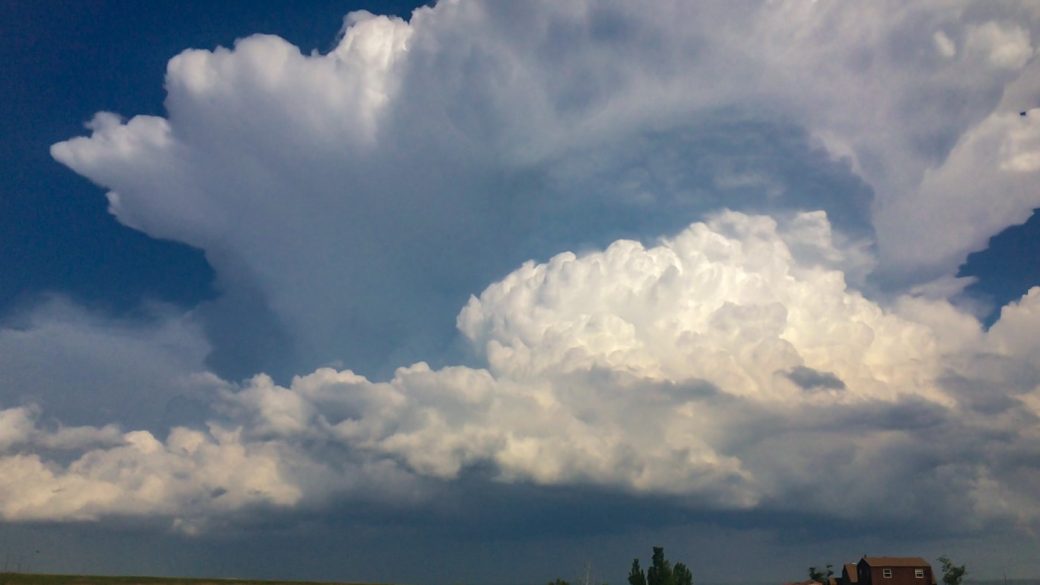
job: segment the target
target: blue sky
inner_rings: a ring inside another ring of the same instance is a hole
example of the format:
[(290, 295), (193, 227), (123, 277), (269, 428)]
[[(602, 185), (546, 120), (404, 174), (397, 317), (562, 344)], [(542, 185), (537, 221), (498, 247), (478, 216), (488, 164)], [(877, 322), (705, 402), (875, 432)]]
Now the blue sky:
[(37, 570), (393, 581), (522, 583), (577, 576), (590, 561), (601, 579), (621, 583), (631, 559), (660, 544), (704, 582), (795, 580), (808, 565), (852, 561), (862, 554), (952, 555), (980, 577), (1035, 576), (1040, 482), (1040, 271), (1040, 189), (1040, 13), (1029, 1), (852, 5), (837, 2), (645, 3), (461, 1), (428, 6), (383, 2), (179, 2), (3, 3), (0, 271), (0, 548)]

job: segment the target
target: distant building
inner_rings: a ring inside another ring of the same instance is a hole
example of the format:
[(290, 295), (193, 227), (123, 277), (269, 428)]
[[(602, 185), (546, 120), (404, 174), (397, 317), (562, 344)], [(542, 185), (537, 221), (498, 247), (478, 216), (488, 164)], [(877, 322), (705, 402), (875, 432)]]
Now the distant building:
[(847, 563), (843, 565), (842, 574), (840, 580), (840, 585), (858, 585), (858, 573), (857, 564), (853, 563)]
[(874, 557), (864, 556), (855, 566), (854, 572), (849, 568), (853, 565), (844, 565), (842, 578), (844, 585), (935, 585), (936, 581), (929, 563), (920, 557)]
[(840, 577), (834, 576), (825, 579), (826, 583), (809, 580), (784, 584), (788, 585), (937, 585), (930, 564), (921, 557), (879, 557), (865, 556), (857, 563), (848, 563), (843, 565)]

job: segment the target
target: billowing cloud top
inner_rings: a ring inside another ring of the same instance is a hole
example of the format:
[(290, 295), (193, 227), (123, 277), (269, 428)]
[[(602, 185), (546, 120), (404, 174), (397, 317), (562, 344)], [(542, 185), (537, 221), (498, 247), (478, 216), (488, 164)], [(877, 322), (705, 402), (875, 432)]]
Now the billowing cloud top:
[[(185, 316), (161, 317), (163, 330), (195, 339), (202, 352), (153, 342), (156, 363), (178, 365), (157, 387), (181, 387), (189, 417), (168, 415), (166, 428), (122, 424), (67, 427), (43, 415), (48, 407), (12, 406), (0, 412), (0, 465), (20, 472), (0, 475), (0, 512), (7, 520), (158, 516), (194, 532), (248, 509), (313, 509), (341, 499), (423, 501), (449, 482), (475, 472), (488, 481), (595, 486), (624, 493), (662, 495), (694, 508), (824, 513), (837, 518), (920, 518), (937, 526), (1039, 523), (1040, 447), (1039, 288), (1007, 307), (988, 332), (958, 300), (957, 266), (1003, 227), (1024, 221), (1040, 202), (1040, 114), (1022, 116), (1040, 93), (1034, 46), (1040, 15), (1033, 3), (841, 2), (644, 3), (459, 1), (418, 9), (409, 21), (353, 12), (334, 51), (307, 55), (278, 37), (252, 36), (227, 49), (185, 51), (168, 63), (166, 118), (98, 113), (88, 125), (92, 134), (53, 145), (53, 157), (108, 190), (110, 210), (126, 226), (204, 249), (225, 295)], [(262, 371), (243, 383), (222, 380)]]
[[(156, 514), (173, 517), (179, 527), (196, 531), (215, 514), (251, 506), (319, 505), (331, 497), (424, 497), (423, 478), (454, 479), (467, 467), (490, 468), (496, 481), (604, 485), (627, 491), (671, 494), (708, 507), (799, 509), (807, 504), (843, 518), (884, 507), (895, 518), (928, 510), (937, 520), (959, 518), (967, 509), (974, 524), (1010, 520), (1028, 525), (1040, 521), (1040, 508), (1030, 490), (1038, 470), (1017, 457), (1039, 446), (1040, 387), (1017, 387), (987, 365), (992, 360), (1027, 369), (1040, 357), (1030, 332), (1040, 325), (1040, 287), (1012, 306), (989, 332), (945, 301), (903, 297), (887, 310), (847, 287), (841, 272), (817, 260), (842, 261), (848, 252), (835, 248), (823, 213), (801, 213), (782, 225), (767, 217), (724, 212), (650, 248), (622, 239), (601, 252), (560, 254), (544, 264), (527, 263), (471, 300), (458, 317), (460, 328), (486, 358), (489, 370), (457, 366), (433, 370), (423, 362), (398, 370), (388, 382), (374, 382), (352, 372), (322, 369), (282, 386), (261, 374), (239, 388), (222, 387), (208, 431), (175, 427), (163, 442), (145, 430), (119, 434), (113, 427), (43, 430), (31, 409), (3, 410), (8, 429), (0, 448), (32, 448), (3, 458), (4, 467), (20, 469), (0, 486), (6, 518), (90, 518), (108, 514)], [(65, 467), (43, 458), (36, 449), (89, 449)], [(996, 407), (979, 400), (973, 384), (1011, 400)], [(953, 375), (969, 386), (950, 384)]]

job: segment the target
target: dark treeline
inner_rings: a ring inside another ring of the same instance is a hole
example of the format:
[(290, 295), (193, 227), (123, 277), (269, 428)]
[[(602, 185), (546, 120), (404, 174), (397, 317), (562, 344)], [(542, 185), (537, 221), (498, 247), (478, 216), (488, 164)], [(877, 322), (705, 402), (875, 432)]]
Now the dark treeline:
[[(665, 557), (663, 547), (654, 547), (649, 567), (644, 572), (637, 557), (633, 559), (627, 581), (629, 585), (693, 585), (692, 571), (682, 562), (677, 563), (673, 566)], [(571, 585), (568, 581), (558, 578), (549, 582), (548, 585)], [(578, 585), (594, 585), (590, 583), (582, 583)]]

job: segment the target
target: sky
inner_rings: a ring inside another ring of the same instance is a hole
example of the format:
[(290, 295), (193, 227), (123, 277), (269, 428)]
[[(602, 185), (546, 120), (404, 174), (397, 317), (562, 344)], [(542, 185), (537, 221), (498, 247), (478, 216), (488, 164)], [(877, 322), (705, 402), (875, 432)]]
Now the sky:
[(633, 1), (249, 2), (30, 2), (0, 1), (0, 185), (0, 563), (33, 571), (508, 585), (578, 578), (590, 566), (596, 581), (623, 583), (633, 556), (647, 561), (652, 545), (688, 565), (699, 583), (779, 583), (804, 578), (806, 568), (873, 555), (952, 556), (976, 578), (1035, 578), (1040, 544), (1040, 200), (1040, 6), (1031, 1)]

